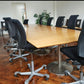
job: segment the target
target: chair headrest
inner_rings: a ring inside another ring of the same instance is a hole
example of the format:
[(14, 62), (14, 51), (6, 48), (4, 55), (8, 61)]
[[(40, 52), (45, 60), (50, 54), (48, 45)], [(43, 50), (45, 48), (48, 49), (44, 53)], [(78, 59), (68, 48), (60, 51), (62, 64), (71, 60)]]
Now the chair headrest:
[(3, 17), (4, 20), (10, 20), (12, 18), (8, 17)]

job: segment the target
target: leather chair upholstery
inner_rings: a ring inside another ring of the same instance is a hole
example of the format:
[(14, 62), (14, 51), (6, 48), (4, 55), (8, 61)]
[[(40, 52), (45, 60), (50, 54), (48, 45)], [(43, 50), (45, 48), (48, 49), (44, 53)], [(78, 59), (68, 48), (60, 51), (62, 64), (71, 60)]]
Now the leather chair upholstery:
[(15, 25), (18, 30), (19, 34), (18, 35), (18, 41), (17, 39), (18, 43), (18, 48), (25, 49), (26, 49), (30, 52), (31, 52), (36, 49), (38, 48), (35, 47), (26, 40), (26, 36), (25, 31), (22, 25), (19, 21), (15, 19), (16, 20), (13, 19), (12, 21)]
[(48, 18), (47, 22), (47, 26), (51, 26), (51, 24), (53, 17), (49, 17), (51, 18)]
[[(4, 17), (3, 19), (5, 20), (7, 31), (8, 29), (9, 39), (7, 43), (4, 47), (4, 48), (9, 47), (13, 47), (17, 46), (16, 40), (17, 38), (17, 34), (14, 32), (16, 32), (15, 27), (14, 28), (12, 21), (11, 23), (11, 18), (9, 17)], [(12, 49), (10, 48), (8, 48), (7, 51), (10, 52), (8, 51)]]
[[(63, 53), (72, 60), (75, 61), (77, 61), (81, 66), (83, 68), (82, 66), (84, 66), (84, 21), (83, 21), (81, 33), (80, 33), (78, 41), (78, 45), (77, 46), (73, 46), (65, 47), (60, 49), (62, 53)], [(78, 79), (72, 75), (67, 71), (68, 76), (69, 75), (76, 80), (82, 80), (83, 79), (83, 75), (82, 68), (80, 74), (80, 79)], [(65, 84), (65, 83), (64, 82), (64, 84)]]
[[(6, 25), (9, 35), (9, 37), (14, 37), (15, 35), (15, 28), (10, 20), (12, 18), (9, 17), (3, 18), (5, 21)], [(10, 24), (11, 24), (11, 25), (10, 26)]]
[(44, 74), (38, 73), (41, 69), (44, 69), (42, 68), (47, 66), (45, 65), (44, 65), (38, 69), (36, 70), (34, 70), (34, 65), (33, 56), (34, 50), (38, 49), (26, 40), (26, 36), (25, 31), (23, 27), (19, 21), (15, 19), (16, 20), (12, 20), (12, 21), (15, 25), (18, 30), (19, 34), (18, 35), (18, 47), (22, 49), (24, 49), (30, 53), (31, 55), (31, 64), (28, 64), (28, 66), (31, 71), (29, 72), (20, 72), (18, 71), (13, 74), (16, 76), (18, 75), (16, 74), (25, 75), (30, 75), (29, 80), (28, 78), (25, 82), (25, 84), (28, 84), (31, 79), (34, 75), (37, 76), (35, 75), (40, 76), (42, 76), (40, 77), (46, 76), (47, 79), (49, 79), (49, 75), (48, 74)]
[(26, 19), (25, 19), (23, 23), (24, 24), (28, 24), (28, 21), (30, 20)]
[(75, 29), (77, 17), (80, 15), (71, 15), (69, 19), (67, 24), (67, 28), (71, 29)]
[(63, 25), (65, 16), (59, 16), (56, 22), (56, 25), (54, 26), (58, 27), (62, 27)]

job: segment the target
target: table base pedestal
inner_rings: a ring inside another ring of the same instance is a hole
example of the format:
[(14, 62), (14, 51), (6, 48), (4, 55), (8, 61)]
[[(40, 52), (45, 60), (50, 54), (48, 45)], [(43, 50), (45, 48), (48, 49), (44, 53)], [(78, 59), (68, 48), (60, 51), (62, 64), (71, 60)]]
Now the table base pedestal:
[(71, 64), (64, 62), (61, 63), (61, 67), (59, 69), (59, 65), (57, 61), (55, 61), (53, 62), (48, 64), (47, 69), (50, 70), (48, 71), (57, 75), (64, 75), (65, 70), (67, 70), (71, 72), (72, 72), (73, 68)]
[(49, 54), (50, 53), (50, 49), (42, 48), (44, 49), (39, 49), (35, 50), (35, 54), (41, 56), (45, 56)]

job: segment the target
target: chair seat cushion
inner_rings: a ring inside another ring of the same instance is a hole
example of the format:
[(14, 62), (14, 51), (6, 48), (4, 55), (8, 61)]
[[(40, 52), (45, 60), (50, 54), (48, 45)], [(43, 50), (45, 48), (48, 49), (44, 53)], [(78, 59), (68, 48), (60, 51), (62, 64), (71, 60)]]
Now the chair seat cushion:
[(82, 65), (84, 65), (84, 58), (78, 56), (77, 47), (78, 46), (71, 46), (69, 47), (65, 47), (60, 49), (62, 53), (63, 53), (72, 60), (75, 61), (76, 60), (77, 61)]
[(28, 42), (27, 43), (26, 47), (25, 45), (25, 50), (30, 51), (28, 52), (32, 52), (37, 49), (37, 48)]

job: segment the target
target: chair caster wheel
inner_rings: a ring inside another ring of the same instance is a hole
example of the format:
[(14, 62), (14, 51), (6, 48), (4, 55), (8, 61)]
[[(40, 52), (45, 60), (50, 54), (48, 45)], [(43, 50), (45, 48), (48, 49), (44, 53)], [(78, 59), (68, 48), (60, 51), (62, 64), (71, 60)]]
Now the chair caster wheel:
[(45, 74), (45, 80), (48, 80), (50, 76), (47, 74)]
[(47, 68), (47, 65), (43, 64), (45, 65), (42, 65), (46, 71)]
[(17, 77), (19, 76), (14, 74), (15, 77)]
[(9, 62), (13, 62), (13, 60), (11, 59), (9, 59)]
[(67, 72), (66, 74), (65, 72), (65, 76), (68, 76)]
[(30, 68), (30, 63), (26, 64), (28, 65), (28, 68)]
[(12, 57), (12, 54), (10, 54), (10, 57)]
[(64, 76), (68, 76), (68, 71), (66, 70), (64, 74), (66, 75)]
[(9, 43), (5, 44), (8, 45), (8, 44)]
[(6, 49), (6, 46), (4, 46), (4, 49)]
[(9, 52), (9, 49), (6, 51)]
[(14, 73), (14, 76), (17, 77), (19, 76), (17, 75), (21, 73), (18, 71)]
[(12, 53), (15, 54), (15, 52)]
[(29, 61), (27, 60), (29, 59), (25, 58), (25, 62)]
[(60, 83), (63, 84), (68, 84), (66, 83)]
[(44, 68), (46, 71), (47, 67), (47, 66), (45, 66)]
[(48, 76), (47, 78), (46, 76), (45, 80), (49, 80)]

